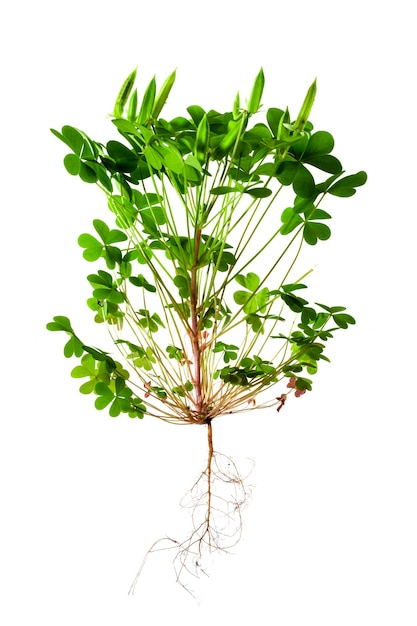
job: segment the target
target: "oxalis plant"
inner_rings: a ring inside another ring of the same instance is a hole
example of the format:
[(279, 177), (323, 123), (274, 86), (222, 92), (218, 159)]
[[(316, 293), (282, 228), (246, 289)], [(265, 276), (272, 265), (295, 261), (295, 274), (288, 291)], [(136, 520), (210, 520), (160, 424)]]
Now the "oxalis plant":
[(231, 111), (204, 110), (200, 105), (189, 106), (184, 114), (167, 121), (161, 114), (176, 78), (173, 71), (158, 91), (153, 77), (140, 100), (136, 86), (136, 69), (128, 76), (117, 97), (111, 121), (117, 138), (102, 144), (71, 125), (52, 131), (71, 151), (64, 157), (65, 170), (89, 184), (96, 184), (106, 197), (109, 213), (107, 221), (95, 218), (90, 232), (81, 234), (78, 241), (87, 262), (97, 264), (87, 278), (93, 292), (86, 303), (95, 322), (101, 325), (112, 341), (103, 349), (90, 345), (77, 334), (67, 316), (55, 316), (46, 328), (69, 335), (63, 354), (79, 360), (70, 375), (82, 380), (81, 394), (94, 394), (97, 410), (108, 409), (111, 418), (124, 414), (133, 419), (151, 417), (173, 424), (198, 426), (205, 430), (208, 446), (207, 463), (183, 503), (192, 508), (192, 531), (181, 541), (167, 537), (156, 541), (148, 553), (171, 546), (175, 551), (174, 564), (177, 580), (187, 587), (186, 578), (205, 572), (205, 559), (211, 552), (227, 550), (238, 541), (241, 533), (241, 510), (248, 496), (245, 480), (230, 457), (214, 451), (213, 423), (218, 417), (263, 409), (281, 411), (289, 396), (299, 397), (312, 390), (312, 379), (325, 355), (327, 343), (338, 329), (346, 329), (356, 321), (340, 304), (310, 303), (304, 296), (308, 271), (298, 275), (295, 266), (303, 247), (330, 239), (328, 206), (335, 197), (350, 197), (367, 179), (364, 171), (346, 176), (340, 160), (333, 155), (334, 141), (329, 131), (314, 130), (309, 118), (316, 92), (316, 81), (311, 85), (296, 117), (287, 109), (261, 107), (265, 79), (262, 69), (257, 75), (248, 100), (242, 104), (238, 93)]

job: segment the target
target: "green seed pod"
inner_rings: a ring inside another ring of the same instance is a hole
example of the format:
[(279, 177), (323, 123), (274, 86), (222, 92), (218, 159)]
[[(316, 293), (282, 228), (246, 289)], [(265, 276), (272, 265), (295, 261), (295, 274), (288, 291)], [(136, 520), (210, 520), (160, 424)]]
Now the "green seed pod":
[(256, 78), (253, 86), (250, 98), (248, 104), (248, 111), (250, 114), (254, 114), (258, 111), (264, 87), (265, 81), (263, 70), (262, 67)]
[(299, 113), (296, 121), (294, 125), (294, 130), (299, 132), (302, 131), (308, 119), (311, 112), (312, 108), (314, 102), (317, 89), (316, 78), (308, 90), (302, 106)]
[(126, 79), (123, 84), (116, 99), (113, 115), (117, 118), (121, 117), (123, 115), (123, 111), (128, 99), (134, 84), (136, 78), (137, 68), (131, 72), (131, 73)]
[(240, 115), (240, 96), (238, 91), (233, 106), (233, 119), (235, 120), (239, 119)]
[(206, 113), (202, 118), (198, 126), (196, 136), (194, 152), (194, 156), (197, 158), (200, 163), (205, 163), (207, 158), (208, 145), (209, 141), (209, 126)]
[(237, 120), (229, 123), (228, 131), (221, 141), (217, 149), (221, 154), (227, 154), (233, 146), (234, 146), (239, 135), (244, 129), (246, 125), (245, 121), (242, 126), (242, 118)]
[(137, 120), (137, 124), (144, 124), (150, 119), (152, 110), (153, 110), (155, 100), (156, 84), (155, 77), (153, 77), (148, 86), (144, 94), (141, 106)]
[(162, 86), (155, 100), (151, 114), (152, 119), (157, 119), (160, 114), (162, 109), (166, 102), (173, 85), (175, 81), (176, 75), (176, 69), (171, 74), (165, 81)]
[(132, 94), (129, 101), (127, 113), (127, 118), (129, 121), (133, 121), (136, 119), (137, 113), (137, 104), (138, 102), (137, 89), (135, 89)]
[(286, 139), (289, 134), (287, 127), (290, 123), (290, 116), (289, 112), (288, 107), (287, 107), (284, 113), (281, 117), (279, 121), (277, 132), (277, 139), (280, 140)]

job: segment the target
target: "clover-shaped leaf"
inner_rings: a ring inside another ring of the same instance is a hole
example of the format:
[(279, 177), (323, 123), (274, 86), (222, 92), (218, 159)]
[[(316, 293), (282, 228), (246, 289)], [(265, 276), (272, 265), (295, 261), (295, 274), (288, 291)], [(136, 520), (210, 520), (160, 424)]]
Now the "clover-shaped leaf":
[(236, 291), (233, 296), (236, 303), (243, 306), (243, 311), (249, 315), (259, 312), (263, 313), (265, 311), (267, 302), (269, 297), (269, 290), (265, 288), (258, 290), (260, 283), (260, 279), (258, 275), (252, 272), (250, 272), (245, 276), (241, 274), (236, 276), (236, 281), (249, 291), (240, 290)]
[(132, 284), (139, 287), (143, 287), (145, 289), (150, 292), (156, 292), (156, 287), (148, 282), (146, 278), (141, 274), (140, 274), (136, 277), (130, 277), (129, 280)]
[(55, 316), (52, 321), (46, 325), (46, 328), (51, 331), (63, 331), (70, 335), (70, 338), (64, 347), (64, 356), (68, 358), (74, 355), (78, 357), (82, 355), (84, 351), (84, 347), (81, 341), (75, 334), (72, 328), (70, 321), (67, 317), (63, 316)]
[(367, 179), (367, 175), (363, 170), (353, 175), (346, 176), (341, 179), (337, 180), (328, 190), (330, 194), (341, 197), (348, 197), (354, 195), (356, 192), (356, 188), (365, 184)]
[(108, 385), (102, 382), (97, 383), (94, 391), (98, 396), (95, 402), (95, 407), (99, 410), (106, 408), (110, 403), (109, 413), (111, 417), (117, 417), (122, 412), (129, 412), (131, 405), (132, 391), (127, 387), (124, 379), (119, 377), (118, 377)]
[(102, 220), (96, 219), (93, 222), (94, 227), (101, 239), (100, 241), (90, 234), (83, 234), (78, 237), (78, 244), (84, 249), (83, 256), (87, 261), (95, 261), (101, 257), (105, 258), (107, 267), (113, 270), (117, 262), (119, 265), (122, 261), (122, 254), (120, 248), (110, 245), (117, 242), (127, 241), (127, 237), (125, 233), (116, 229), (110, 229)]
[(140, 309), (137, 311), (138, 319), (138, 323), (143, 329), (147, 329), (151, 332), (155, 332), (158, 331), (159, 327), (165, 327), (160, 317), (157, 313), (152, 314), (146, 309)]
[(71, 376), (74, 378), (89, 378), (89, 380), (81, 385), (79, 389), (81, 393), (88, 394), (93, 392), (97, 383), (102, 382), (106, 384), (110, 383), (110, 375), (105, 361), (97, 362), (92, 355), (87, 353), (83, 357), (81, 360), (81, 365), (76, 366), (71, 372)]
[[(342, 171), (342, 166), (340, 162), (337, 158), (330, 154), (334, 147), (334, 140), (332, 135), (325, 131), (319, 131), (311, 135), (306, 148), (302, 156), (302, 161), (314, 166), (319, 169), (332, 174), (338, 173)], [(297, 145), (296, 143), (293, 150), (297, 150)]]
[(225, 363), (229, 363), (229, 362), (237, 359), (238, 350), (239, 350), (238, 346), (231, 344), (226, 344), (220, 341), (217, 341), (215, 346), (212, 351), (215, 353), (223, 352), (223, 359)]
[(97, 274), (87, 276), (87, 279), (94, 288), (93, 293), (94, 298), (101, 300), (107, 300), (112, 303), (117, 304), (123, 303), (125, 299), (123, 294), (119, 291), (117, 282), (114, 282), (111, 275), (103, 270), (99, 270)]

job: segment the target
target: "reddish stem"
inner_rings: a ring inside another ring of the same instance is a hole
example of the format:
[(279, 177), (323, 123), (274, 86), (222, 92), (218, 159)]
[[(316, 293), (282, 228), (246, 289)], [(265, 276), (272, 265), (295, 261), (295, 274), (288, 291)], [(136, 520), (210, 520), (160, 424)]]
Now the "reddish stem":
[(194, 373), (195, 407), (198, 420), (204, 417), (202, 394), (201, 375), (201, 357), (200, 334), (198, 324), (198, 294), (197, 275), (198, 259), (202, 233), (201, 229), (197, 229), (195, 239), (195, 249), (194, 264), (191, 270), (190, 293), (191, 332), (190, 340), (191, 339), (194, 369)]

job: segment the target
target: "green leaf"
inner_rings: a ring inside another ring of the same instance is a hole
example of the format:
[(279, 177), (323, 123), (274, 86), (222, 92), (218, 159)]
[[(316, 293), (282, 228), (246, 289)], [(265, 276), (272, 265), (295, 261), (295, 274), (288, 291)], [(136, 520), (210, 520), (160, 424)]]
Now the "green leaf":
[(299, 196), (303, 198), (309, 198), (313, 196), (315, 192), (315, 183), (314, 179), (312, 175), (301, 163), (297, 170), (296, 174), (294, 178), (293, 185), (294, 192)]
[(101, 362), (105, 362), (110, 369), (111, 370), (115, 370), (117, 366), (115, 361), (110, 357), (108, 353), (96, 348), (93, 348), (89, 346), (83, 346), (84, 350), (90, 355), (97, 361)]
[(341, 197), (348, 197), (354, 195), (356, 192), (356, 188), (365, 184), (367, 180), (367, 175), (363, 170), (353, 175), (350, 175), (340, 179), (331, 186), (328, 190), (330, 194)]
[(319, 131), (311, 135), (305, 154), (305, 156), (310, 157), (314, 155), (327, 155), (333, 150), (334, 146), (334, 141), (333, 136), (329, 133), (325, 131)]
[(51, 331), (64, 331), (73, 334), (73, 330), (69, 318), (62, 316), (56, 316), (53, 318), (53, 322), (49, 322), (46, 326), (47, 329)]
[(303, 237), (306, 242), (310, 245), (315, 245), (318, 240), (326, 240), (330, 238), (331, 234), (331, 230), (326, 224), (310, 221), (305, 224), (303, 231)]
[(204, 110), (201, 106), (197, 105), (193, 105), (186, 108), (191, 117), (196, 127), (198, 127), (201, 121), (204, 117), (206, 114)]
[(194, 155), (190, 154), (186, 157), (185, 161), (186, 165), (194, 169), (198, 172), (201, 173), (202, 171), (202, 167), (200, 163), (197, 158)]
[(96, 219), (93, 222), (94, 228), (101, 238), (103, 242), (106, 242), (110, 231), (110, 229), (102, 220)]
[(114, 399), (114, 395), (111, 389), (105, 384), (99, 382), (95, 387), (95, 392), (99, 397), (96, 399), (95, 404), (96, 409), (101, 410), (108, 406)]
[(80, 393), (85, 394), (89, 394), (93, 392), (95, 388), (96, 382), (94, 379), (92, 379), (82, 384), (79, 388)]
[(69, 174), (74, 176), (79, 175), (82, 163), (79, 157), (75, 154), (69, 154), (64, 157), (64, 165)]
[(235, 279), (240, 285), (245, 287), (251, 291), (255, 291), (258, 287), (260, 283), (260, 279), (258, 275), (253, 272), (249, 272), (246, 276), (242, 274), (237, 275)]
[(64, 347), (64, 357), (69, 358), (74, 355), (74, 356), (78, 357), (82, 355), (84, 351), (83, 345), (79, 339), (74, 334), (68, 341)]
[(342, 172), (342, 166), (339, 160), (332, 155), (318, 155), (310, 157), (304, 157), (303, 160), (304, 162), (312, 165), (317, 168), (326, 172), (334, 174)]
[(149, 329), (150, 332), (154, 332), (158, 331), (158, 326), (165, 327), (161, 319), (157, 313), (151, 315), (147, 309), (138, 309), (137, 313), (139, 317), (138, 322), (141, 327)]
[(110, 382), (110, 375), (108, 370), (106, 361), (97, 362), (91, 354), (86, 353), (81, 360), (81, 365), (75, 367), (71, 372), (71, 376), (74, 378), (89, 378), (90, 380), (82, 384), (79, 389), (81, 393), (88, 394), (93, 392), (97, 383), (100, 382), (107, 384)]
[(245, 192), (255, 198), (264, 198), (268, 197), (272, 194), (272, 190), (269, 189), (265, 187), (256, 187), (258, 188), (253, 188), (245, 190)]
[(283, 162), (279, 167), (277, 173), (277, 177), (280, 183), (286, 186), (292, 184), (298, 171), (299, 167), (299, 163), (293, 160), (289, 160)]
[(138, 136), (138, 129), (137, 127), (132, 121), (124, 119), (113, 119), (112, 122), (121, 133), (134, 135)]
[(234, 293), (234, 300), (237, 304), (242, 305), (243, 305), (248, 301), (251, 296), (250, 292), (242, 290), (239, 290)]
[(84, 347), (82, 343), (75, 334), (71, 326), (70, 322), (68, 318), (64, 316), (56, 316), (53, 318), (53, 322), (49, 322), (46, 326), (47, 329), (51, 331), (63, 331), (70, 335), (70, 338), (64, 347), (64, 356), (69, 359), (72, 356), (81, 356), (84, 351)]
[(270, 177), (275, 176), (278, 168), (278, 165), (275, 163), (267, 163), (263, 162), (259, 167), (254, 170), (253, 175), (260, 176), (266, 176)]
[(90, 183), (92, 184), (97, 182), (98, 178), (98, 177), (93, 168), (82, 162), (80, 164), (80, 170), (79, 175), (80, 177), (83, 182)]
[(174, 277), (173, 282), (178, 289), (179, 294), (181, 298), (186, 299), (190, 298), (190, 290), (191, 288), (190, 283), (190, 279), (187, 273), (185, 272), (181, 274), (179, 273)]
[(289, 234), (294, 230), (301, 224), (303, 223), (303, 220), (298, 213), (295, 212), (293, 207), (289, 207), (284, 210), (281, 216), (281, 220), (283, 224), (280, 229), (280, 232), (283, 236)]
[(149, 145), (147, 145), (144, 150), (144, 153), (146, 160), (150, 167), (156, 170), (160, 170), (163, 165), (163, 161), (162, 157), (156, 149)]
[(141, 274), (140, 274), (136, 277), (130, 277), (129, 280), (132, 284), (139, 287), (143, 287), (145, 289), (150, 292), (156, 292), (156, 287), (148, 282), (145, 277)]
[(245, 320), (249, 326), (250, 325), (253, 332), (256, 333), (263, 333), (263, 321), (261, 317), (255, 313), (252, 314), (248, 315), (247, 315), (245, 319)]
[(249, 316), (258, 312), (264, 312), (266, 304), (268, 300), (269, 296), (269, 291), (266, 287), (257, 292), (252, 292), (240, 290), (236, 291), (233, 296), (235, 302), (243, 307), (243, 311)]
[(105, 243), (108, 244), (116, 243), (125, 241), (128, 239), (127, 235), (123, 232), (119, 230), (115, 229), (112, 229), (108, 234)]
[(84, 144), (84, 138), (82, 134), (76, 129), (68, 125), (62, 127), (62, 135), (61, 137), (74, 152), (76, 154), (80, 157)]
[(230, 193), (240, 193), (243, 191), (243, 187), (240, 185), (238, 186), (221, 186), (215, 187), (210, 190), (211, 195), (224, 195)]
[(133, 151), (123, 144), (114, 140), (112, 140), (107, 143), (106, 148), (109, 156), (115, 161), (116, 165), (118, 171), (125, 172), (133, 172), (137, 168), (138, 162), (138, 157)]
[(285, 113), (281, 109), (275, 108), (269, 108), (266, 116), (268, 124), (271, 130), (274, 137), (277, 137), (278, 133), (279, 124), (282, 117)]
[(113, 187), (111, 179), (107, 174), (107, 172), (105, 166), (101, 164), (95, 164), (96, 166), (96, 171), (98, 178), (98, 180), (109, 193), (111, 194), (113, 190)]
[(164, 147), (163, 156), (163, 162), (166, 169), (171, 170), (175, 174), (182, 174), (184, 170), (184, 162), (182, 158), (181, 154), (177, 149), (172, 146)]
[(311, 219), (318, 220), (327, 219), (331, 219), (331, 215), (325, 211), (321, 209), (315, 207), (313, 213), (312, 211)]
[(182, 349), (175, 346), (169, 345), (166, 347), (166, 351), (168, 354), (169, 358), (174, 359), (180, 362), (184, 361), (184, 354)]
[(91, 262), (95, 261), (100, 258), (103, 250), (103, 244), (96, 239), (92, 236), (88, 234), (81, 234), (78, 239), (78, 243), (80, 247), (85, 248), (83, 256), (86, 260)]
[(282, 285), (281, 289), (286, 293), (288, 293), (296, 290), (308, 288), (305, 284), (299, 283), (289, 283), (291, 284)]
[(281, 293), (281, 297), (282, 299), (292, 311), (298, 313), (302, 311), (305, 306), (308, 302), (304, 299), (294, 295), (291, 293)]
[(75, 367), (74, 367), (72, 371), (71, 372), (71, 377), (76, 378), (82, 378), (90, 375), (90, 370), (85, 367), (85, 366), (80, 365)]
[(262, 123), (258, 123), (253, 127), (249, 130), (246, 131), (243, 138), (245, 142), (249, 143), (252, 149), (256, 150), (261, 148), (264, 149), (264, 146), (273, 138), (269, 129), (266, 125)]
[(333, 319), (336, 324), (341, 328), (345, 328), (344, 329), (348, 328), (349, 323), (350, 324), (355, 324), (356, 322), (354, 318), (351, 315), (343, 313), (333, 314)]
[(112, 275), (103, 270), (99, 270), (97, 274), (95, 275), (92, 274), (87, 276), (87, 280), (89, 281), (92, 286), (105, 286), (111, 289), (113, 282)]
[(102, 239), (103, 243), (108, 244), (125, 241), (127, 240), (127, 235), (123, 232), (119, 230), (115, 229), (110, 230), (110, 229), (102, 220), (96, 219), (92, 221), (95, 229)]

